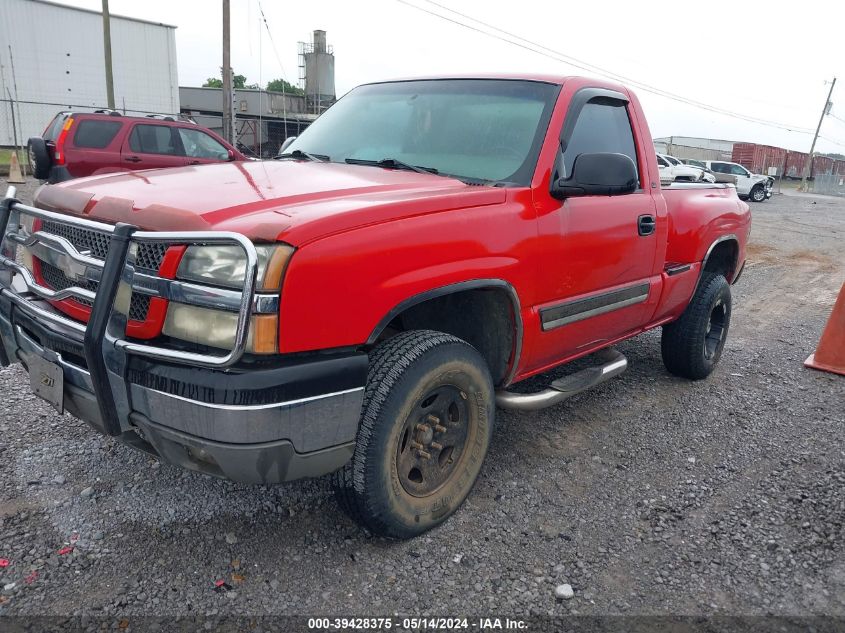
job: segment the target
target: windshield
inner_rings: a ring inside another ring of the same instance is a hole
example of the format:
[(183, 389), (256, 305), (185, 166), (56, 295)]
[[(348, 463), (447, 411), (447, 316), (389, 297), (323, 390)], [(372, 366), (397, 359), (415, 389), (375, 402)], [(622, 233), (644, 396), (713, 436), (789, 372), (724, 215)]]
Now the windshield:
[(317, 156), (328, 157), (331, 162), (343, 162), (347, 160), (378, 161), (386, 159), (435, 170), (439, 173), (467, 179), (529, 185), (558, 90), (557, 85), (531, 81), (474, 80), (423, 80), (365, 85), (351, 91), (323, 114), (285, 150), (286, 155), (297, 150)]

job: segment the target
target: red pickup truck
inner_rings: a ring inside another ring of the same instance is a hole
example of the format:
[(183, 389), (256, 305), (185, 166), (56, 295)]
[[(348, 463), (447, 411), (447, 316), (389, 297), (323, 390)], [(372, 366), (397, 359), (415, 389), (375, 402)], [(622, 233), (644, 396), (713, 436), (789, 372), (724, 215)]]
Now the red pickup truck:
[[(636, 96), (622, 86), (583, 78), (513, 75), (392, 81), (361, 86), (337, 102), (273, 161), (252, 161), (98, 176), (40, 188), (31, 207), (7, 194), (0, 217), (0, 362), (22, 362), (38, 395), (97, 429), (175, 465), (239, 481), (269, 483), (331, 473), (342, 508), (376, 533), (405, 539), (441, 523), (460, 506), (475, 482), (491, 439), (496, 407), (528, 410), (552, 405), (624, 371), (627, 361), (611, 345), (662, 325), (662, 355), (669, 372), (692, 379), (706, 378), (720, 358), (731, 317), (731, 286), (742, 273), (750, 224), (749, 209), (729, 184), (685, 184), (662, 188), (649, 130)], [(513, 383), (592, 353), (593, 364), (530, 394), (510, 390)]]

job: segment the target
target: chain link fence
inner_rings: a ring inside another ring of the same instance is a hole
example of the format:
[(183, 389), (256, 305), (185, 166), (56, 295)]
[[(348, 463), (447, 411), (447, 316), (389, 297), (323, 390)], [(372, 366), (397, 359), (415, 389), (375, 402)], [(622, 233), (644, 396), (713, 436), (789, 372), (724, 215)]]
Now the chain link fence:
[(815, 193), (828, 195), (845, 196), (845, 175), (835, 174), (828, 174), (822, 175), (820, 174), (815, 176), (811, 190)]

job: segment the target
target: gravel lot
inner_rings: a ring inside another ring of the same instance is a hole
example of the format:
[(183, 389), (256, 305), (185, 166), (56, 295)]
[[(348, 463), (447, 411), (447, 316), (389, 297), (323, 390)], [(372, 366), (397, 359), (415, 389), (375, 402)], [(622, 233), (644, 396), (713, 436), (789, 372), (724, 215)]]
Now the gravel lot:
[[(325, 479), (268, 487), (238, 485), (168, 467), (96, 433), (69, 415), (61, 417), (30, 393), (27, 377), (18, 365), (0, 371), (0, 557), (10, 564), (0, 570), (0, 615), (359, 614), (562, 614), (845, 615), (845, 378), (804, 369), (801, 362), (813, 351), (845, 274), (845, 200), (791, 193), (755, 206), (749, 265), (734, 292), (734, 316), (725, 354), (715, 376), (695, 384), (668, 375), (660, 360), (658, 331), (621, 344), (632, 368), (622, 377), (550, 410), (517, 414), (499, 411), (493, 446), (476, 488), (463, 508), (444, 526), (412, 542), (394, 543), (370, 537), (337, 510)], [(555, 588), (567, 582), (575, 590), (572, 599), (556, 599)], [(232, 591), (214, 592), (217, 579), (226, 580)], [(26, 200), (35, 187), (26, 186), (19, 195)]]

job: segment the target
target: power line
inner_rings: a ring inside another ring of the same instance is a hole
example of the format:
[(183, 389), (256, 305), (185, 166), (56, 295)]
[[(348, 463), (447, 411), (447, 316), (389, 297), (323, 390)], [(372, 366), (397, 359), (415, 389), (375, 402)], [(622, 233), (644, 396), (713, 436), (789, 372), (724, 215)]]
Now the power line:
[(840, 122), (845, 124), (845, 119), (843, 119), (839, 117), (832, 113), (828, 113), (828, 115), (837, 120)]
[(557, 61), (631, 85), (641, 90), (705, 110), (750, 122), (804, 134), (812, 134), (813, 130), (739, 113), (675, 94), (614, 72), (552, 49), (468, 15), (457, 11), (431, 0), (422, 0), (428, 3), (451, 13), (470, 20), (507, 36), (503, 37), (442, 14), (411, 3), (405, 0), (397, 0), (397, 2), (446, 21)]
[(819, 135), (819, 138), (824, 140), (837, 146), (843, 148), (845, 148), (845, 143), (839, 142), (823, 135)]

